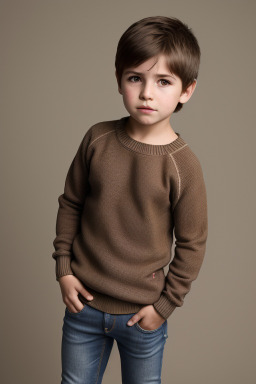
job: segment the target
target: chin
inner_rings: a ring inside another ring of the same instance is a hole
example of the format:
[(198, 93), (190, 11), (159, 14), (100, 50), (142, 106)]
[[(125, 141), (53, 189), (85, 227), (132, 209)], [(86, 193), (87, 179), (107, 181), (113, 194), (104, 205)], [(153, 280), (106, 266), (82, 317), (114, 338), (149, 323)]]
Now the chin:
[(130, 112), (128, 111), (131, 117), (135, 120), (140, 123), (147, 124), (152, 124), (152, 122), (156, 119), (152, 117), (154, 116), (146, 115), (139, 115), (138, 113), (134, 112)]
[(161, 120), (154, 118), (145, 116), (141, 118), (136, 118), (135, 116), (135, 120), (144, 125), (152, 125), (156, 124)]

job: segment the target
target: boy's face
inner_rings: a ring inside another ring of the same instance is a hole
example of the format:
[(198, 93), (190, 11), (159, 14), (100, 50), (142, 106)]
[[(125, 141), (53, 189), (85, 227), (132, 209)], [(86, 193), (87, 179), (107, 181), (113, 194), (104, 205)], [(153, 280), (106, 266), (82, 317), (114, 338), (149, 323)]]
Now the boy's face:
[[(165, 55), (161, 55), (158, 60), (153, 57), (136, 67), (126, 68), (123, 73), (121, 81), (121, 87), (118, 87), (119, 93), (122, 94), (125, 107), (131, 116), (139, 123), (143, 125), (150, 125), (165, 121), (169, 123), (169, 119), (179, 102), (184, 103), (188, 101), (195, 89), (196, 81), (185, 91), (182, 94), (182, 81), (178, 76), (171, 73), (167, 67)], [(152, 108), (152, 110), (142, 109), (143, 106)]]

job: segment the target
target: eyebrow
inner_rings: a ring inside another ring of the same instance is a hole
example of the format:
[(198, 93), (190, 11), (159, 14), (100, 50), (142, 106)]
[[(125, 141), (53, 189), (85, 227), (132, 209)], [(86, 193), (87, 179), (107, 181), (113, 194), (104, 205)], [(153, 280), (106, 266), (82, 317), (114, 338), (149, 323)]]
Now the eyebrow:
[[(144, 74), (139, 72), (128, 70), (124, 72), (124, 75), (129, 74), (143, 75)], [(174, 76), (166, 74), (156, 74), (156, 77), (170, 77), (174, 79), (175, 80), (177, 79)]]

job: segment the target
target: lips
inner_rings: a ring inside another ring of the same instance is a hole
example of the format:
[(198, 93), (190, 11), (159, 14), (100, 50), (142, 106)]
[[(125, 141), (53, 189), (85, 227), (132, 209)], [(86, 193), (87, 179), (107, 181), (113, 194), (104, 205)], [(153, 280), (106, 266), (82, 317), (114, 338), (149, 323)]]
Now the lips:
[(138, 107), (138, 109), (142, 109), (155, 110), (149, 107), (141, 106), (142, 107)]

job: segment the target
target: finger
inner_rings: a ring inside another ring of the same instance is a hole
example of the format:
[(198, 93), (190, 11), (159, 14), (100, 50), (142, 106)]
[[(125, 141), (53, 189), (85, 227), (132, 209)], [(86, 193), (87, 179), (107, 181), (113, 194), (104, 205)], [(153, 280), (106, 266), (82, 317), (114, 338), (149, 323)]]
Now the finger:
[(137, 322), (143, 317), (141, 313), (139, 312), (137, 313), (133, 316), (131, 317), (127, 323), (127, 325), (131, 326), (135, 324)]
[(78, 312), (82, 310), (84, 306), (80, 301), (79, 299), (77, 302), (77, 300), (74, 302), (70, 302), (68, 308), (69, 311), (73, 313), (74, 313)]
[(84, 288), (83, 287), (80, 291), (81, 294), (88, 300), (93, 300), (93, 296)]

